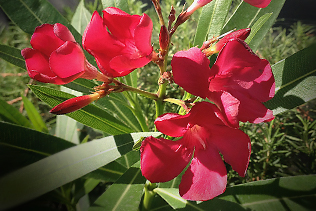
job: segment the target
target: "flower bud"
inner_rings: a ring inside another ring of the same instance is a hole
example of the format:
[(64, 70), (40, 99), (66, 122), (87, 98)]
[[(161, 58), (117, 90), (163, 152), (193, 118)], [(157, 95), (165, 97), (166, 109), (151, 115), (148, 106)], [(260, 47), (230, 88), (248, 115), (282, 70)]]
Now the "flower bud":
[(215, 53), (218, 53), (226, 44), (228, 42), (231, 40), (236, 39), (244, 40), (249, 36), (251, 29), (249, 28), (245, 28), (247, 29), (242, 29), (235, 31), (232, 32), (223, 37), (222, 39), (213, 46), (212, 46), (202, 52), (207, 56), (209, 56)]
[(169, 33), (166, 27), (167, 26), (162, 25), (164, 26), (161, 26), (160, 34), (159, 35), (159, 39), (160, 49), (162, 54), (165, 54), (168, 48), (169, 42)]
[(107, 95), (107, 92), (103, 90), (100, 90), (90, 95), (86, 95), (73, 98), (67, 100), (51, 109), (50, 112), (51, 113), (59, 115), (68, 113), (73, 112), (84, 107), (88, 105), (94, 101)]

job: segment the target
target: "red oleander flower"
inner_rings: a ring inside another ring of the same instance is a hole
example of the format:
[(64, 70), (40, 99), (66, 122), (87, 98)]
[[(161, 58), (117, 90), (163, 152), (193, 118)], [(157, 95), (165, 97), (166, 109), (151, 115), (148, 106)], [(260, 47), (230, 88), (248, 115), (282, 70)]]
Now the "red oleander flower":
[(220, 112), (216, 106), (207, 102), (201, 102), (192, 107), (191, 111), (185, 115), (170, 113), (163, 114), (155, 120), (155, 125), (159, 131), (169, 136), (182, 138), (177, 141), (173, 141), (161, 138), (148, 137), (143, 141), (140, 149), (141, 153), (141, 170), (145, 178), (152, 182), (165, 182), (177, 177), (190, 162), (190, 165), (182, 177), (179, 187), (179, 193), (184, 199), (198, 201), (202, 201), (209, 200), (221, 194), (225, 191), (227, 182), (227, 175), (226, 168), (219, 153), (220, 152), (224, 158), (240, 176), (244, 176), (248, 165), (251, 151), (250, 139), (245, 133), (240, 130), (229, 127), (225, 124)]
[(244, 1), (253, 6), (260, 8), (264, 8), (268, 6), (270, 4), (271, 0), (244, 0)]
[(108, 81), (107, 77), (101, 73), (86, 60), (82, 49), (78, 43), (76, 43), (74, 38), (68, 28), (61, 24), (57, 23), (53, 25), (49, 24), (44, 24), (36, 28), (30, 42), (33, 48), (26, 48), (21, 51), (21, 53), (25, 60), (28, 73), (30, 77), (40, 82), (58, 84), (66, 84), (78, 78), (95, 79), (93, 78), (103, 81)]
[(266, 121), (271, 121), (274, 117), (272, 111), (266, 108), (262, 103), (268, 101), (274, 96), (275, 90), (275, 82), (269, 62), (265, 59), (261, 59), (251, 51), (247, 44), (237, 38), (228, 42), (219, 53), (216, 61), (212, 68), (209, 67), (210, 62), (206, 56), (197, 48), (192, 48), (187, 51), (181, 51), (176, 53), (173, 58), (171, 63), (173, 71), (174, 81), (190, 93), (194, 95), (209, 99), (217, 105), (225, 115), (230, 125), (237, 128), (240, 121), (245, 122), (259, 123)]
[(109, 77), (119, 77), (127, 75), (136, 68), (142, 67), (150, 62), (152, 58), (152, 53), (153, 49), (151, 45), (151, 37), (153, 25), (151, 20), (148, 15), (143, 14), (143, 16), (135, 15), (130, 15), (117, 8), (109, 7), (103, 10), (103, 20), (97, 12), (94, 12), (92, 18), (83, 35), (83, 45), (86, 50), (95, 57), (100, 70)]

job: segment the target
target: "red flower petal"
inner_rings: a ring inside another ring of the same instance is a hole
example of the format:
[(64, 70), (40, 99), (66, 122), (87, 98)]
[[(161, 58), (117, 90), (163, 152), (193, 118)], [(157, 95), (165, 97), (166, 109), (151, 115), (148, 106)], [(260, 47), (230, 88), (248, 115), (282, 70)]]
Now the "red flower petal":
[(51, 54), (49, 61), (50, 66), (53, 72), (59, 77), (64, 79), (69, 78), (69, 82), (73, 80), (78, 77), (84, 73), (85, 57), (83, 52), (80, 46), (76, 43), (69, 41), (67, 41), (55, 51)]
[(186, 132), (188, 128), (189, 119), (190, 113), (189, 113), (185, 115), (181, 115), (173, 113), (166, 113), (160, 116), (155, 120), (155, 124), (158, 130), (163, 133), (170, 136), (175, 137), (179, 137), (183, 136)]
[(232, 95), (236, 97), (240, 102), (240, 104), (238, 112), (238, 117), (239, 121), (246, 122), (248, 121), (252, 123), (257, 123), (266, 122), (270, 121), (274, 119), (273, 112), (265, 107), (262, 103), (247, 96), (237, 92), (232, 92)]
[(116, 39), (120, 39), (122, 41), (126, 39), (132, 39), (136, 36), (134, 36), (134, 32), (136, 27), (139, 23), (141, 18), (141, 16), (137, 15), (131, 15), (117, 8), (113, 7), (108, 7), (103, 10), (103, 20), (105, 24), (108, 28), (111, 33)]
[(186, 51), (180, 51), (175, 54), (171, 62), (172, 69), (174, 80), (178, 85), (182, 87), (188, 92), (194, 95), (204, 98), (207, 96), (209, 83), (208, 82), (208, 78), (213, 75), (209, 67), (210, 62), (204, 54), (199, 49), (194, 47)]
[(208, 99), (215, 103), (224, 114), (227, 124), (228, 125), (232, 127), (237, 128), (239, 127), (239, 121), (238, 117), (240, 104), (240, 101), (229, 93), (224, 91), (225, 92), (212, 92), (208, 94)]
[(30, 42), (33, 48), (38, 50), (42, 53), (49, 57), (52, 52), (64, 43), (64, 41), (58, 38), (54, 33), (54, 26), (50, 24), (43, 24), (43, 25), (36, 27), (36, 28)]
[(218, 74), (214, 78), (210, 78), (210, 85), (209, 87), (210, 91), (222, 91), (237, 90), (245, 94), (249, 94), (252, 98), (256, 99), (261, 102), (267, 101), (273, 97), (272, 90), (274, 90), (274, 78), (271, 69), (270, 65), (267, 60), (261, 59), (250, 50), (248, 46), (243, 42), (239, 40), (234, 40), (227, 43), (226, 45), (219, 54), (217, 59), (211, 70), (215, 72), (218, 71)]
[[(142, 56), (146, 56), (150, 55), (153, 50), (153, 48), (151, 45), (151, 38), (152, 34), (153, 24), (151, 20), (148, 15), (144, 14), (143, 15), (141, 18), (139, 23), (135, 29), (134, 37), (135, 41), (135, 45), (140, 52)], [(149, 62), (151, 59), (150, 57)]]
[(180, 194), (184, 199), (196, 201), (204, 201), (209, 200), (221, 194), (225, 191), (227, 182), (227, 175), (226, 168), (223, 162), (221, 157), (216, 149), (211, 146), (207, 146), (206, 150), (200, 150), (196, 151), (191, 163), (189, 167), (182, 177), (181, 182), (179, 186), (179, 190)]
[(270, 4), (271, 0), (244, 0), (244, 1), (253, 6), (260, 8), (264, 8), (268, 6)]
[(212, 132), (212, 136), (208, 142), (214, 144), (224, 157), (225, 162), (229, 163), (232, 167), (240, 176), (244, 176), (246, 172), (248, 165), (250, 157), (251, 151), (251, 143), (249, 137), (244, 132), (240, 130), (222, 126), (213, 126), (213, 130), (217, 132)]
[(144, 57), (136, 59), (132, 59), (126, 55), (120, 55), (115, 57), (109, 62), (110, 68), (115, 70), (116, 71), (112, 73), (114, 77), (121, 77), (126, 75), (133, 71), (134, 69), (145, 66), (147, 64), (152, 60), (145, 57)]
[(55, 35), (62, 40), (66, 42), (67, 41), (69, 41), (76, 42), (72, 34), (67, 27), (59, 23), (55, 23), (57, 24), (54, 24), (54, 29), (53, 27), (54, 33)]
[(193, 148), (189, 149), (182, 145), (180, 141), (173, 141), (161, 138), (157, 139), (151, 136), (146, 138), (142, 143), (140, 150), (141, 154), (141, 168), (143, 176), (147, 179), (152, 182), (166, 182), (174, 178), (180, 174), (187, 165), (192, 157), (193, 153)]

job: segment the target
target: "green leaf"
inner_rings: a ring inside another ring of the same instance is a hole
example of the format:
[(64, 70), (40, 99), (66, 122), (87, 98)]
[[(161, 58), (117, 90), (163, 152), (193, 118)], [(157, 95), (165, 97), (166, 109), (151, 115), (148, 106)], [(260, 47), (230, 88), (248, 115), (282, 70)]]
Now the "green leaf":
[(236, 29), (251, 28), (258, 19), (267, 13), (272, 13), (271, 17), (263, 25), (253, 38), (249, 44), (249, 45), (253, 51), (257, 51), (256, 50), (258, 46), (265, 35), (275, 22), (275, 21), (283, 6), (286, 0), (277, 0), (279, 1), (274, 0), (265, 8), (258, 8), (254, 7), (247, 3), (243, 1), (240, 4), (237, 9), (227, 22), (223, 28), (222, 33), (224, 33), (233, 29), (236, 28)]
[(303, 104), (308, 101), (316, 98), (316, 83), (315, 85), (316, 77), (316, 44), (313, 45), (305, 49), (304, 49), (272, 66), (273, 73), (275, 78), (276, 92), (274, 98), (264, 104), (270, 109), (273, 110), (274, 115), (275, 115)]
[(100, 99), (95, 103), (98, 105), (102, 108), (106, 109), (106, 111), (122, 122), (127, 126), (125, 127), (129, 127), (134, 130), (132, 131), (138, 132), (142, 131), (142, 129), (137, 119), (133, 113), (133, 108), (129, 105), (127, 100), (123, 94), (121, 93), (111, 93), (108, 97)]
[[(65, 115), (57, 115), (56, 120), (56, 125), (55, 134), (56, 136), (71, 142), (75, 144), (79, 144), (80, 143), (79, 138), (77, 122), (73, 119)], [(78, 96), (83, 95), (79, 92), (77, 92), (75, 91), (62, 86), (61, 87), (61, 91), (62, 91)]]
[(101, 0), (103, 7), (104, 8), (111, 7), (115, 7), (120, 9), (128, 13), (129, 13), (130, 9), (129, 11), (128, 1), (126, 0)]
[(69, 23), (48, 1), (44, 0), (9, 0), (11, 1), (4, 0), (0, 0), (0, 6), (10, 19), (24, 31), (29, 34), (32, 34), (37, 26), (47, 23), (51, 24), (60, 23), (68, 27), (74, 36), (77, 42), (81, 43), (81, 36)]
[(213, 1), (203, 7), (202, 12), (200, 16), (197, 28), (193, 46), (201, 46), (206, 39), (209, 39), (214, 37), (220, 35), (221, 32), (232, 1), (233, 0), (213, 0)]
[(265, 14), (259, 18), (253, 26), (252, 25), (251, 32), (245, 41), (246, 43), (250, 43), (251, 41), (258, 32), (269, 18), (271, 17), (272, 13), (267, 13)]
[(227, 188), (223, 194), (211, 200), (203, 202), (190, 202), (181, 198), (178, 192), (178, 189), (172, 188), (157, 188), (153, 190), (166, 200), (173, 209), (194, 210), (224, 210), (222, 211), (239, 210), (276, 210), (280, 211), (295, 210), (311, 210), (315, 208), (316, 190), (316, 175), (304, 175), (302, 176), (286, 177), (247, 183)]
[[(70, 117), (81, 123), (91, 127), (105, 132), (109, 134), (115, 135), (133, 132), (133, 130), (127, 127), (121, 122), (111, 115), (104, 110), (92, 104), (91, 104), (83, 108), (74, 112), (73, 112), (66, 115)], [(68, 99), (76, 97), (67, 93), (45, 87), (30, 85), (30, 89), (36, 94), (36, 96), (49, 105), (53, 107), (63, 102)]]
[(94, 87), (99, 85), (101, 85), (95, 82), (96, 81), (80, 78), (79, 78), (69, 83), (62, 86), (64, 86), (73, 90), (75, 90), (86, 94), (90, 94), (93, 90), (94, 92)]
[(11, 105), (10, 105), (5, 101), (0, 98), (0, 119), (12, 123), (29, 128), (32, 128), (32, 126), (28, 119), (21, 114), (16, 108)]
[(92, 16), (90, 12), (85, 8), (84, 4), (84, 0), (81, 0), (79, 3), (75, 12), (72, 19), (71, 24), (82, 36), (84, 32), (86, 27), (90, 21)]
[(6, 209), (17, 205), (39, 196), (76, 179), (79, 178), (92, 171), (111, 162), (132, 150), (134, 144), (140, 137), (152, 135), (152, 133), (136, 133), (134, 134), (127, 134), (107, 137), (89, 142), (84, 144), (80, 144), (50, 156), (30, 165), (20, 169), (12, 173), (6, 175), (0, 179), (0, 190), (6, 194), (0, 194), (0, 209)]
[(138, 210), (139, 205), (143, 191), (144, 185), (146, 179), (142, 176), (140, 168), (140, 163), (138, 162), (132, 167), (113, 184), (100, 196), (90, 208), (89, 211), (108, 210)]
[(12, 64), (13, 64), (23, 69), (26, 69), (25, 64), (25, 63), (24, 59), (21, 54), (21, 50), (19, 50), (19, 49), (4, 45), (0, 45), (0, 58), (1, 58)]
[(23, 127), (2, 122), (0, 122), (0, 164), (1, 168), (0, 175), (6, 174), (12, 171), (25, 166), (58, 152), (74, 146), (74, 144), (64, 140), (48, 134), (43, 133)]
[(26, 111), (28, 116), (34, 127), (34, 129), (35, 129), (41, 132), (48, 133), (48, 130), (45, 123), (40, 115), (34, 106), (28, 99), (28, 98), (22, 95), (22, 100)]

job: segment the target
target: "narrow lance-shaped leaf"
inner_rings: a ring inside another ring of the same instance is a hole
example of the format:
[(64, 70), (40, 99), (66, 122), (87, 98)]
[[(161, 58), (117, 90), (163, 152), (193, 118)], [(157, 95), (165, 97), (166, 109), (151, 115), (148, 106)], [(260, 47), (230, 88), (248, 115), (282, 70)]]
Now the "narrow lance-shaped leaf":
[(219, 33), (221, 32), (232, 1), (233, 0), (213, 0), (213, 1), (203, 7), (202, 12), (200, 16), (196, 32), (193, 46), (199, 45), (201, 47), (202, 43), (207, 40), (205, 39), (210, 39), (221, 34)]
[(274, 115), (278, 114), (285, 111), (296, 107), (316, 98), (316, 59), (315, 61), (316, 53), (316, 44), (314, 44), (309, 47), (300, 51), (293, 55), (283, 60), (272, 66), (272, 69), (275, 77), (276, 85), (276, 93), (273, 99), (265, 103), (268, 108), (273, 110)]
[(312, 210), (314, 207), (314, 201), (316, 198), (316, 175), (304, 175), (302, 176), (287, 177), (267, 180), (252, 182), (231, 187), (228, 187), (226, 191), (221, 195), (211, 200), (199, 203), (187, 201), (181, 198), (178, 192), (178, 189), (172, 188), (158, 188), (154, 190), (156, 192), (169, 203), (169, 204), (173, 209), (190, 210), (234, 210), (241, 211), (246, 209), (253, 210), (273, 210), (284, 211), (289, 210), (289, 206), (293, 210)]
[(82, 36), (84, 32), (86, 27), (90, 21), (92, 16), (90, 12), (85, 8), (84, 4), (84, 0), (81, 0), (78, 5), (72, 19), (71, 24)]
[(45, 123), (40, 115), (33, 104), (28, 100), (28, 98), (22, 95), (22, 100), (24, 104), (24, 107), (30, 120), (32, 123), (35, 129), (41, 132), (49, 133)]
[[(115, 118), (102, 109), (92, 104), (91, 104), (83, 108), (74, 112), (73, 112), (66, 115), (70, 117), (81, 123), (91, 127), (97, 129), (101, 130), (109, 134), (115, 135), (133, 132), (133, 130), (127, 127)], [(43, 101), (49, 105), (53, 107), (63, 102), (68, 99), (73, 98), (74, 96), (63, 92), (45, 87), (30, 85), (31, 90)]]
[(12, 171), (30, 164), (53, 154), (74, 146), (74, 144), (67, 141), (48, 134), (43, 133), (23, 127), (11, 124), (0, 122), (0, 164), (1, 168), (0, 175), (7, 174)]
[(6, 175), (0, 179), (0, 190), (6, 194), (0, 194), (0, 209), (3, 210), (17, 205), (39, 196), (76, 179), (94, 170), (111, 162), (132, 150), (134, 144), (140, 137), (145, 136), (153, 135), (153, 133), (137, 133), (135, 134), (128, 134), (117, 136), (112, 136), (96, 140), (70, 148), (50, 156), (30, 165), (20, 169), (12, 173)]
[(30, 128), (34, 128), (33, 127), (27, 118), (22, 115), (16, 108), (11, 105), (10, 105), (5, 101), (0, 98), (0, 119), (2, 119), (4, 121), (10, 122), (18, 125)]
[(140, 162), (138, 162), (130, 168), (113, 184), (100, 196), (90, 208), (89, 211), (108, 210), (138, 210), (139, 205), (143, 191), (144, 185), (146, 179), (142, 176), (140, 168)]
[(249, 44), (249, 45), (253, 51), (257, 51), (256, 50), (258, 46), (265, 35), (275, 22), (275, 21), (279, 14), (286, 0), (272, 0), (270, 4), (265, 8), (258, 8), (254, 7), (247, 3), (243, 1), (240, 4), (237, 9), (227, 22), (224, 27), (222, 31), (224, 33), (235, 28), (238, 29), (251, 28), (258, 19), (267, 13), (272, 13), (271, 17), (267, 20), (253, 38)]
[(13, 64), (23, 69), (26, 69), (25, 64), (24, 58), (22, 57), (21, 52), (19, 49), (12, 47), (4, 45), (0, 45), (0, 58), (1, 58), (12, 64)]

